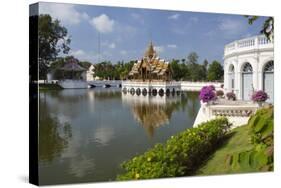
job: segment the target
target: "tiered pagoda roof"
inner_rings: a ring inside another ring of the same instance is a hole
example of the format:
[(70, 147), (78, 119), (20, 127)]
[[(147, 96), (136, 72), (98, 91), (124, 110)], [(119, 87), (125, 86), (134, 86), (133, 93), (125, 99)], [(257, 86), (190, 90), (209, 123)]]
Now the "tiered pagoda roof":
[(132, 69), (129, 73), (129, 78), (132, 79), (139, 80), (137, 79), (146, 80), (158, 80), (167, 81), (171, 79), (171, 71), (169, 63), (164, 60), (162, 60), (158, 57), (151, 41), (145, 53), (143, 58), (133, 65)]
[(60, 68), (60, 70), (67, 71), (85, 71), (86, 69), (84, 67), (80, 66), (78, 60), (74, 58), (69, 59), (66, 63), (65, 63), (63, 67)]

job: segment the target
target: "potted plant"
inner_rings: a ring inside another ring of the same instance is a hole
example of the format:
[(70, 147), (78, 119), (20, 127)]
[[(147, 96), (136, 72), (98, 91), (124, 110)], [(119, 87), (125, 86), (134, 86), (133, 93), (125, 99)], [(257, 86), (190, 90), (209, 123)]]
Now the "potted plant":
[(228, 100), (231, 100), (235, 101), (236, 100), (236, 96), (234, 92), (228, 92), (226, 95), (226, 96)]
[(221, 90), (217, 90), (216, 93), (217, 97), (222, 98), (223, 98), (224, 94), (225, 93)]
[(213, 104), (213, 101), (217, 99), (217, 97), (215, 91), (215, 87), (212, 85), (208, 86), (204, 86), (200, 91), (199, 98), (203, 103), (212, 104)]
[(261, 90), (257, 91), (256, 90), (253, 94), (251, 99), (255, 102), (258, 103), (259, 107), (261, 107), (265, 101), (269, 98), (266, 92), (265, 92)]

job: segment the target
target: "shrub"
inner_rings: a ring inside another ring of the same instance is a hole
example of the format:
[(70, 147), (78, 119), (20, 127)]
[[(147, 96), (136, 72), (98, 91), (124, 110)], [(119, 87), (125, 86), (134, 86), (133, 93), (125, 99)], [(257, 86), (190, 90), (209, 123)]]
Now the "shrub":
[(164, 144), (157, 144), (151, 149), (141, 155), (137, 156), (130, 160), (123, 163), (121, 167), (127, 171), (123, 174), (117, 176), (117, 180), (145, 179), (154, 178), (175, 177), (189, 175), (195, 172), (195, 171), (210, 154), (212, 152), (217, 148), (221, 140), (226, 134), (229, 129), (230, 125), (226, 118), (220, 118), (200, 124), (198, 127), (188, 129), (172, 137)]
[(208, 86), (201, 87), (203, 88), (200, 90), (199, 99), (204, 102), (208, 102), (216, 99), (215, 87), (212, 85)]
[(267, 100), (268, 98), (268, 97), (267, 93), (261, 90), (254, 92), (252, 96), (252, 100), (256, 102), (263, 102)]
[(236, 100), (236, 96), (235, 93), (231, 92), (228, 92), (226, 95), (228, 100)]
[(221, 97), (225, 94), (224, 93), (222, 90), (217, 90), (219, 91), (216, 91), (216, 95)]

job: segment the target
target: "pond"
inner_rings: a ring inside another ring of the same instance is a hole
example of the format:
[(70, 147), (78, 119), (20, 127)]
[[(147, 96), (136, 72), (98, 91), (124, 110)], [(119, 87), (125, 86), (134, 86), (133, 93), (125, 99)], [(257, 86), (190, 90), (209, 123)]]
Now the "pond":
[(140, 96), (122, 93), (120, 88), (96, 88), (92, 89), (71, 89), (47, 91), (40, 91), (39, 104), (39, 181), (41, 185), (68, 183), (96, 182), (101, 181), (114, 181), (118, 173), (122, 172), (120, 165), (122, 162), (144, 152), (158, 143), (163, 143), (171, 136), (192, 126), (200, 106), (198, 98), (198, 93), (192, 92), (184, 92), (178, 95), (162, 96)]

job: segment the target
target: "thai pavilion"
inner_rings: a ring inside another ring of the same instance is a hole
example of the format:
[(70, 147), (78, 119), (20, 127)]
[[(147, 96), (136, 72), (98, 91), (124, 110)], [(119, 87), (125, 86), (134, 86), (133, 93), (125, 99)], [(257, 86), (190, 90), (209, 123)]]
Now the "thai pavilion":
[(160, 61), (160, 59), (157, 55), (152, 43), (151, 41), (144, 55), (144, 57), (135, 64), (134, 65), (129, 73), (129, 78), (135, 80), (144, 80), (142, 81), (151, 80), (171, 81), (171, 76), (172, 75), (171, 70), (169, 63), (162, 59)]
[(88, 88), (88, 84), (84, 78), (83, 80), (83, 74), (88, 70), (80, 65), (79, 66), (79, 62), (77, 59), (73, 58), (71, 58), (60, 68), (58, 69), (62, 71), (63, 75), (63, 79), (59, 80), (58, 84), (63, 88), (65, 89), (78, 88)]
[(151, 41), (142, 59), (137, 61), (133, 66), (131, 70), (128, 75), (128, 80), (122, 82), (122, 87), (123, 91), (128, 91), (132, 93), (136, 92), (137, 93), (159, 93), (161, 94), (173, 92), (180, 91), (180, 83), (172, 82), (172, 73), (169, 62), (166, 61), (158, 57), (153, 45)]

